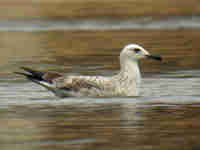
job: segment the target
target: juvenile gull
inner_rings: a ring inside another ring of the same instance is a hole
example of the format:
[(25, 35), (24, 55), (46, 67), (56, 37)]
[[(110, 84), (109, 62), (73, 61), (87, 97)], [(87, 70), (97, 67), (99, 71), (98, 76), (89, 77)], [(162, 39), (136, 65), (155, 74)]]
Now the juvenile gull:
[(104, 76), (89, 76), (67, 75), (63, 75), (59, 73), (52, 72), (48, 72), (44, 73), (44, 72), (37, 71), (24, 67), (21, 68), (27, 73), (17, 72), (15, 73), (26, 76), (30, 80), (40, 85), (53, 92), (56, 96), (61, 97), (74, 97), (72, 96), (79, 97), (83, 96), (90, 97), (101, 97), (124, 96), (138, 96), (141, 79), (140, 71), (138, 66), (138, 62), (140, 59), (147, 58), (158, 60), (162, 61), (162, 58), (158, 56), (154, 56), (149, 54), (145, 49), (140, 46), (136, 44), (129, 44), (123, 48), (120, 54), (120, 69), (119, 73), (113, 76), (106, 77)]

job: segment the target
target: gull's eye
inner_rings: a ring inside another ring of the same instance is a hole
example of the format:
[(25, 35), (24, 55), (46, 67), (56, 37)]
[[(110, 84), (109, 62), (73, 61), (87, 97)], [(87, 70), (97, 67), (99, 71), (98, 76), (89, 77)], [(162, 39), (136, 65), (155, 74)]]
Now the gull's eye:
[(133, 50), (136, 52), (134, 53), (139, 53), (140, 51), (141, 50), (137, 48)]

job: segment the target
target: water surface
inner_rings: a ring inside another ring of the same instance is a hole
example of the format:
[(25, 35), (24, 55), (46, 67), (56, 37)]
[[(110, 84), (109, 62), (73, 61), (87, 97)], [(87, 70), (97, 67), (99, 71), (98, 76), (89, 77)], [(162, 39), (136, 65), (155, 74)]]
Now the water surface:
[[(199, 83), (200, 79), (197, 75), (200, 71), (193, 70), (189, 71), (176, 72), (163, 74), (145, 75), (141, 89), (141, 96), (126, 98), (121, 97), (111, 98), (71, 98), (61, 99), (57, 98), (52, 94), (41, 87), (32, 83), (25, 81), (20, 78), (2, 79), (0, 88), (1, 92), (0, 120), (1, 128), (0, 142), (4, 149), (42, 149), (46, 148), (51, 149), (131, 149), (170, 149), (168, 148), (180, 149), (184, 148), (189, 149), (193, 149), (193, 147), (199, 147), (199, 112), (200, 114)], [(185, 74), (185, 77), (180, 77), (179, 74)]]
[(164, 29), (185, 29), (200, 28), (200, 16), (194, 15), (192, 16), (179, 16), (173, 17), (173, 16), (165, 18), (159, 18), (157, 19), (150, 16), (148, 17), (132, 17), (121, 19), (114, 17), (89, 18), (85, 19), (64, 19), (66, 20), (60, 19), (42, 19), (24, 19), (0, 20), (0, 31), (11, 31), (32, 32), (42, 31), (63, 30), (111, 30), (132, 29), (155, 29), (159, 30)]
[[(27, 32), (15, 31), (4, 31), (0, 32), (0, 48), (1, 52), (0, 59), (0, 122), (1, 126), (0, 131), (0, 141), (1, 149), (9, 150), (12, 149), (22, 150), (45, 149), (81, 149), (89, 149), (93, 150), (104, 149), (112, 150), (121, 149), (131, 150), (152, 149), (156, 150), (181, 149), (199, 149), (200, 94), (199, 49), (199, 29), (190, 28), (184, 29), (141, 30), (132, 29), (120, 30), (95, 30), (91, 31), (81, 30), (63, 30)], [(30, 67), (44, 71), (48, 70), (69, 73), (92, 75), (98, 74), (106, 76), (115, 74), (119, 69), (119, 64), (118, 57), (120, 52), (124, 45), (134, 42), (142, 45), (152, 53), (163, 56), (164, 60), (162, 63), (146, 60), (140, 63), (143, 79), (141, 90), (141, 95), (137, 97), (91, 98), (73, 98), (59, 99), (43, 88), (28, 81), (20, 76), (13, 74), (14, 71), (19, 71), (20, 66)]]

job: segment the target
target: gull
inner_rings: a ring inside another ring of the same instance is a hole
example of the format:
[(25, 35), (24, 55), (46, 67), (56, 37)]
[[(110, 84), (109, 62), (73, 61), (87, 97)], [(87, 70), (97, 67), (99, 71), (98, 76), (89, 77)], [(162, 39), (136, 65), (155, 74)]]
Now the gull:
[(25, 67), (20, 67), (26, 72), (14, 72), (24, 76), (31, 81), (40, 85), (52, 92), (57, 96), (62, 98), (67, 97), (101, 97), (128, 96), (139, 96), (139, 91), (141, 80), (141, 76), (138, 64), (140, 59), (148, 58), (157, 60), (161, 61), (163, 59), (159, 56), (150, 55), (148, 51), (147, 51), (142, 47), (136, 44), (129, 44), (124, 47), (121, 52), (119, 57), (120, 61), (120, 71), (116, 75), (110, 76), (95, 76), (73, 75), (67, 75), (55, 72), (43, 72), (35, 70)]

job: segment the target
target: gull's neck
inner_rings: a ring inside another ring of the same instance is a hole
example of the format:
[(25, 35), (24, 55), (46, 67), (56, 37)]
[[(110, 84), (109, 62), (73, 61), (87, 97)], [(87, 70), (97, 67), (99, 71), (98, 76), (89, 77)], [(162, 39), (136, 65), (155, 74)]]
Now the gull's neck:
[(128, 60), (122, 61), (120, 61), (120, 72), (121, 73), (117, 74), (123, 78), (125, 78), (129, 81), (128, 82), (131, 80), (134, 80), (138, 82), (140, 82), (140, 77), (141, 79), (139, 67), (138, 65), (138, 61), (135, 61), (127, 59)]
[(115, 77), (115, 78), (119, 84), (118, 85), (121, 90), (125, 89), (126, 95), (133, 96), (138, 95), (139, 91), (140, 84), (141, 78), (140, 72), (138, 64), (138, 61), (135, 61), (127, 59), (122, 59), (122, 61), (120, 57), (120, 71)]

